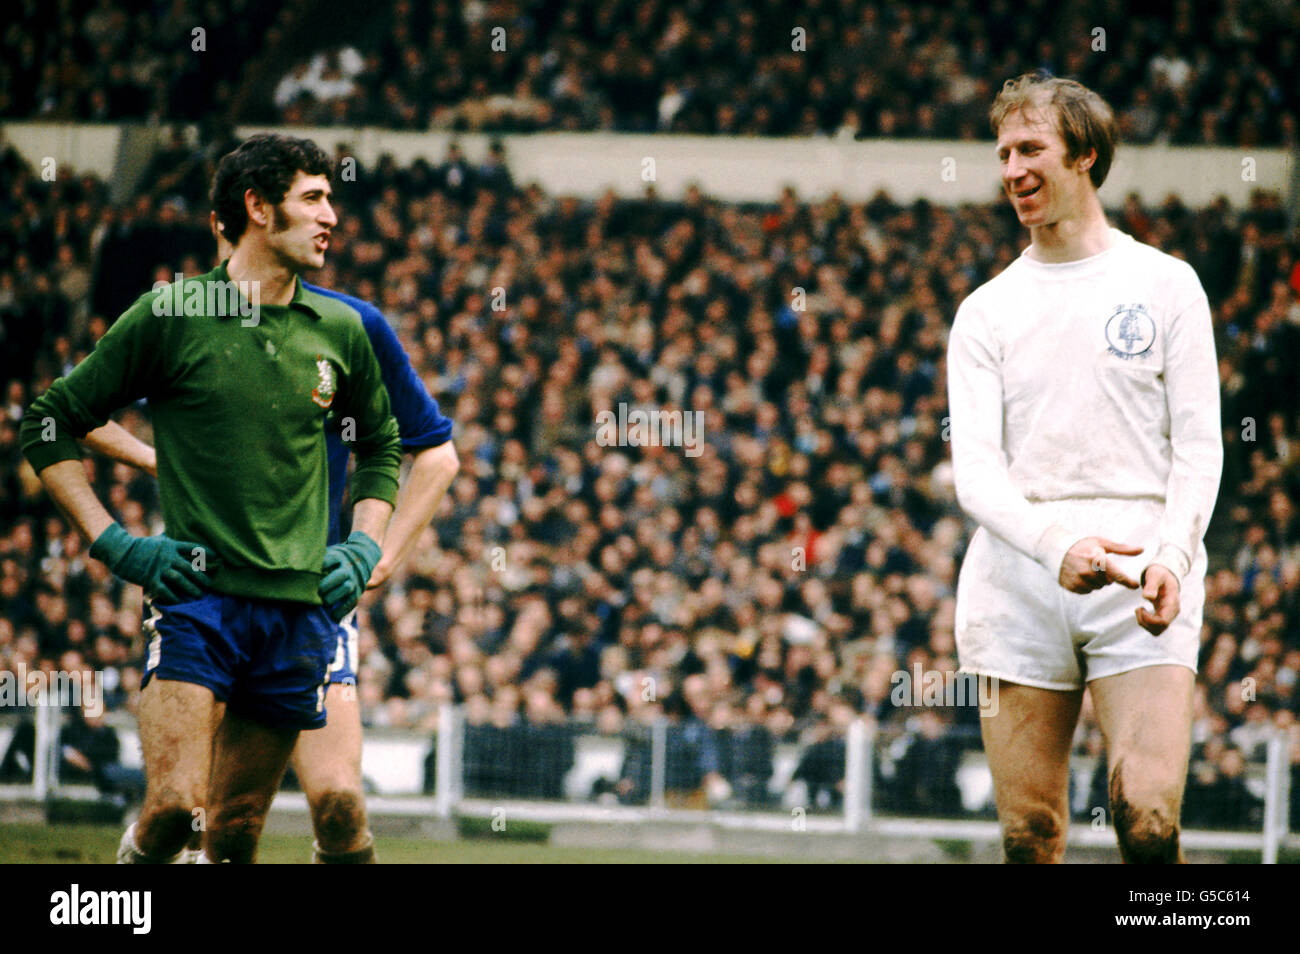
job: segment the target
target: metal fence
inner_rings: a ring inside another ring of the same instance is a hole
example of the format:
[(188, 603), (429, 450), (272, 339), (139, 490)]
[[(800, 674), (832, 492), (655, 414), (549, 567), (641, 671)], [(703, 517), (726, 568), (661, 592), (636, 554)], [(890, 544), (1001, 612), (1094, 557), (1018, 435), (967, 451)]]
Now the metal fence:
[[(986, 840), (997, 837), (991, 778), (975, 727), (913, 721), (879, 730), (861, 718), (840, 729), (825, 726), (804, 731), (797, 742), (776, 739), (766, 728), (744, 725), (716, 729), (693, 719), (629, 723), (615, 733), (584, 722), (470, 722), (456, 706), (442, 709), (434, 738), (390, 730), (366, 735), (369, 767), (387, 770), (379, 783), (367, 772), (371, 789), (404, 814), (489, 815), (508, 804), (514, 814), (543, 821), (607, 820), (612, 812), (629, 821), (672, 818), (725, 819), (729, 826), (772, 830), (800, 822), (824, 831), (875, 832), (930, 838)], [(1184, 802), (1184, 847), (1261, 851), (1265, 862), (1275, 862), (1282, 845), (1300, 846), (1300, 758), (1280, 731), (1264, 743), (1260, 755), (1239, 765), (1212, 765), (1194, 756)], [(0, 799), (46, 801), (71, 791), (123, 800), (113, 781), (139, 770), (138, 744), (130, 737), (123, 744), (126, 765), (69, 783), (61, 738), (71, 718), (55, 706), (36, 706), (0, 720)], [(1105, 758), (1076, 755), (1071, 760), (1072, 843), (1115, 844), (1108, 827)]]
[[(860, 718), (839, 732), (828, 728), (808, 732), (798, 744), (775, 740), (766, 730), (749, 726), (714, 729), (696, 720), (633, 723), (613, 735), (583, 723), (468, 725), (458, 710), (447, 707), (435, 742), (437, 774), (425, 782), (440, 811), (489, 815), (506, 802), (536, 820), (604, 819), (615, 806), (626, 819), (726, 815), (730, 826), (769, 828), (795, 817), (813, 819), (847, 832), (880, 831), (936, 838), (987, 837), (996, 820), (991, 777), (976, 727), (931, 726), (878, 729)], [(1285, 843), (1300, 845), (1300, 834), (1288, 834), (1299, 819), (1300, 759), (1292, 755), (1285, 734), (1278, 731), (1265, 745), (1261, 757), (1225, 771), (1194, 756), (1185, 796), (1183, 845), (1192, 849), (1257, 850), (1272, 864)], [(1113, 846), (1115, 836), (1109, 830), (1106, 759), (1075, 754), (1071, 760), (1071, 815), (1084, 841)]]

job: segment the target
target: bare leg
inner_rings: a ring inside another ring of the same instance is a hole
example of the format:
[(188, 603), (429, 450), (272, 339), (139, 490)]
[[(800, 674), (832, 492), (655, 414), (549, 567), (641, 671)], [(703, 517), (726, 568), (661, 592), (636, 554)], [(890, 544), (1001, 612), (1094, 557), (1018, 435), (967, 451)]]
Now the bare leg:
[(210, 770), (214, 734), (225, 708), (205, 686), (154, 677), (142, 692), (139, 716), (139, 727), (147, 780), (146, 796), (134, 828), (135, 862), (168, 861), (185, 847), (200, 816), (195, 812), (205, 804)]
[(361, 777), (361, 757), (362, 737), (359, 706), (354, 685), (333, 684), (328, 689), (326, 698), (327, 726), (301, 733), (293, 753), (293, 766), (309, 802), (316, 839), (315, 860), (326, 863), (374, 863), (373, 838), (368, 828)]
[(1194, 672), (1177, 664), (1141, 668), (1090, 682), (1089, 687), (1106, 744), (1109, 767), (1109, 792), (1112, 815), (1122, 857), (1126, 863), (1183, 863), (1179, 839), (1181, 809), (1190, 753)]
[(251, 863), (255, 860), (257, 844), (272, 800), (281, 780), (298, 735), (298, 730), (271, 728), (228, 711), (217, 732), (214, 750), (208, 804), (208, 824), (204, 841), (205, 854), (211, 862)]
[(998, 706), (996, 714), (981, 718), (982, 735), (993, 778), (998, 815), (1002, 828), (1005, 859), (1009, 863), (1059, 863), (1064, 857), (1069, 818), (1068, 799), (1068, 772), (1070, 747), (1081, 704), (1083, 690), (1061, 691), (1041, 689), (1001, 681), (998, 685)]

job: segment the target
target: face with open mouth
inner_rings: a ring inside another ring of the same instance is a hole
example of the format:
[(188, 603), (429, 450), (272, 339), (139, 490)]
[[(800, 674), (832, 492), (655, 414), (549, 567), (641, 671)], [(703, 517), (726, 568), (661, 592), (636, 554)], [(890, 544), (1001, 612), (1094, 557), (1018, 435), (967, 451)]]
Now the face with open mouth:
[(1080, 174), (1067, 160), (1065, 144), (1055, 125), (1044, 110), (1021, 110), (1008, 115), (1000, 127), (997, 148), (1001, 165), (1002, 185), (1022, 224), (1030, 228), (1050, 224), (1068, 216), (1081, 196)]
[(286, 263), (295, 271), (321, 268), (324, 264), (325, 254), (329, 247), (331, 230), (339, 221), (330, 203), (331, 191), (327, 177), (299, 172), (280, 205), (273, 209), (273, 226), (268, 237)]

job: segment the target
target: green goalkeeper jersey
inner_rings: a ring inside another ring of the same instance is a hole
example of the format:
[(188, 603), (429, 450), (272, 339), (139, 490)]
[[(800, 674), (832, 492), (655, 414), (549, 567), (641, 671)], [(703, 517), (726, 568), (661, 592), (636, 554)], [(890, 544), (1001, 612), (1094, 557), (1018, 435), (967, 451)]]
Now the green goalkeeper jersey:
[(23, 418), (20, 443), (35, 470), (82, 455), (76, 439), (104, 424), (112, 411), (144, 397), (152, 409), (160, 494), (167, 535), (206, 546), (220, 558), (212, 575), (214, 591), (232, 595), (320, 604), (317, 592), (329, 525), (326, 422), (331, 414), (357, 456), (351, 497), (395, 501), (401, 455), (399, 434), (375, 357), (357, 311), (342, 301), (306, 290), (299, 280), (289, 306), (260, 305), (253, 323), (222, 295), (232, 287), (224, 264), (205, 275), (143, 295), (115, 323), (85, 360), (37, 399)]

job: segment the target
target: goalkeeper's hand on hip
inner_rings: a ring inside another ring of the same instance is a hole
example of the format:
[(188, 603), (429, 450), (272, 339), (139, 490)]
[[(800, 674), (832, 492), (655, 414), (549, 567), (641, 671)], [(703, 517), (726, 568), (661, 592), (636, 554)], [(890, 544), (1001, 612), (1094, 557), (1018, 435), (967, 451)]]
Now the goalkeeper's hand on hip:
[(198, 597), (210, 587), (210, 571), (216, 568), (218, 561), (216, 555), (200, 544), (172, 539), (164, 534), (148, 537), (134, 537), (119, 524), (114, 522), (92, 544), (89, 551), (91, 556), (102, 561), (118, 578), (140, 585), (151, 599), (164, 604), (174, 603)]
[(363, 592), (374, 568), (382, 556), (382, 549), (370, 536), (360, 531), (353, 531), (345, 542), (328, 546), (322, 566), (323, 577), (318, 587), (318, 592), (326, 610), (335, 622), (341, 621), (355, 607)]

